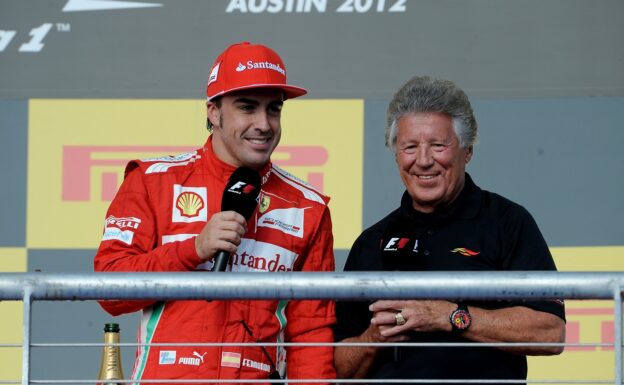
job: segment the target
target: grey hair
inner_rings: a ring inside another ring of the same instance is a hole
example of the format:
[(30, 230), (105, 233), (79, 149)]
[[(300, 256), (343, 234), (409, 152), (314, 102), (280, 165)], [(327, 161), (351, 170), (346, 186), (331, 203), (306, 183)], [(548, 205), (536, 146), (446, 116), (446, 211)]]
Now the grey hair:
[(388, 148), (396, 152), (396, 145), (398, 126), (398, 122), (405, 114), (424, 112), (438, 112), (447, 114), (452, 118), (454, 130), (459, 140), (460, 148), (469, 148), (475, 144), (477, 136), (477, 123), (469, 100), (465, 92), (454, 83), (448, 80), (431, 78), (427, 76), (415, 77), (404, 84), (395, 94), (388, 107), (386, 115), (385, 140)]

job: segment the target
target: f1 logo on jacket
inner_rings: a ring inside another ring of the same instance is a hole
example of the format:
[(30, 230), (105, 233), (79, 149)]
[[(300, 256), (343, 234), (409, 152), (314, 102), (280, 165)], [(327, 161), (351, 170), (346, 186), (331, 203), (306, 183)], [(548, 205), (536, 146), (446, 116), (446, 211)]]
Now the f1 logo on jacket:
[(405, 238), (393, 237), (388, 241), (383, 250), (386, 251), (395, 251), (401, 249), (402, 249), (406, 246), (409, 241), (409, 238)]

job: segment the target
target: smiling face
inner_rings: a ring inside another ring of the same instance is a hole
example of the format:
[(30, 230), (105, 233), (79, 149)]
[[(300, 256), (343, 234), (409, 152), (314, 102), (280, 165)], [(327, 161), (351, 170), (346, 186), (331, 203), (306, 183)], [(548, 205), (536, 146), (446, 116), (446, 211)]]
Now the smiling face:
[(466, 148), (460, 148), (458, 138), (453, 129), (451, 117), (447, 114), (434, 112), (410, 113), (400, 118), (397, 123), (396, 160), (401, 178), (412, 200), (414, 209), (427, 213), (433, 212), (437, 207), (446, 206), (456, 199), (464, 186), (465, 174), (465, 168), (472, 155), (472, 147)]
[(213, 102), (207, 102), (208, 116), (213, 125), (213, 149), (218, 158), (227, 163), (237, 167), (244, 166), (258, 170), (269, 162), (271, 154), (280, 141), (281, 133), (281, 111), (283, 103), (283, 92), (276, 89), (253, 89), (244, 91), (235, 92), (221, 97), (220, 107)]

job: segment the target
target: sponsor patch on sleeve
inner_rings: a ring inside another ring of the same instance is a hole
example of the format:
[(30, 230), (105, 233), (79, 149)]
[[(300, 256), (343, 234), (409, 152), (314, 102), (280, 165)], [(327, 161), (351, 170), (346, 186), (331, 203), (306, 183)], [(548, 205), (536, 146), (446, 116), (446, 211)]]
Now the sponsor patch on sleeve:
[(134, 217), (116, 217), (111, 215), (105, 219), (105, 227), (102, 241), (113, 240), (117, 240), (125, 243), (129, 245), (132, 243), (134, 232), (139, 226), (141, 222), (141, 219)]

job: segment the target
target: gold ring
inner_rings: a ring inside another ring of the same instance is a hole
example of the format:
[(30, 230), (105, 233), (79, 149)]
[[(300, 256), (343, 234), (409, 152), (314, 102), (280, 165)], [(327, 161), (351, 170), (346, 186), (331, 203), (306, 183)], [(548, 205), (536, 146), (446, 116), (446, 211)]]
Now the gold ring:
[(404, 325), (407, 321), (404, 317), (401, 312), (399, 312), (395, 314), (395, 321), (398, 326), (400, 326)]

